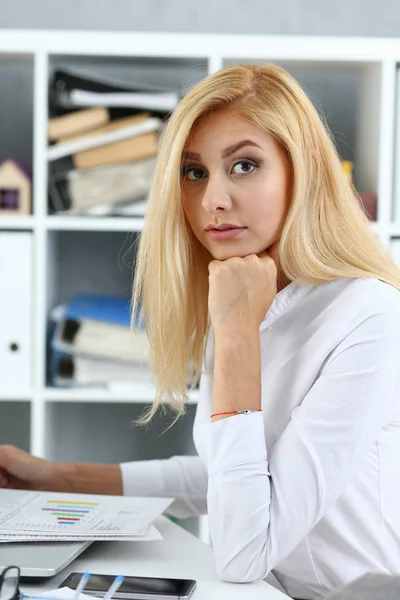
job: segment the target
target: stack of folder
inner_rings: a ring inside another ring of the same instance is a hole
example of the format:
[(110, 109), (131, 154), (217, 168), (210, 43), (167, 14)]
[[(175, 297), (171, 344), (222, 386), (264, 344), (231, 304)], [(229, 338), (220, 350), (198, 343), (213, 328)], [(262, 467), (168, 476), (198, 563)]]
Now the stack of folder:
[[(169, 114), (179, 102), (179, 93), (154, 87), (134, 86), (115, 81), (101, 80), (90, 75), (58, 68), (53, 74), (50, 84), (50, 118), (48, 124), (48, 136), (49, 144), (47, 155), (50, 170), (49, 185), (50, 210), (61, 214), (122, 215), (127, 214), (136, 215), (145, 213), (146, 205), (142, 203), (146, 198), (150, 189), (158, 146), (158, 134)], [(139, 201), (140, 205), (132, 208)]]
[(51, 363), (50, 378), (53, 385), (59, 387), (108, 385), (118, 382), (143, 383), (153, 384), (152, 374), (149, 362), (150, 350), (144, 324), (136, 317), (131, 328), (131, 311), (129, 299), (99, 294), (77, 294), (62, 309), (51, 336)]

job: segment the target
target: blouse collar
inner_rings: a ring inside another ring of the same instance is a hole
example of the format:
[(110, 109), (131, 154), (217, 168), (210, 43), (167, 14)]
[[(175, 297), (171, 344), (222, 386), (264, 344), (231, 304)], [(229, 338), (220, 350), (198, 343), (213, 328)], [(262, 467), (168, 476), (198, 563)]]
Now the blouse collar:
[(261, 331), (267, 328), (282, 314), (296, 301), (297, 301), (308, 292), (315, 287), (314, 285), (292, 282), (276, 294), (272, 304), (263, 319), (260, 325), (260, 331)]

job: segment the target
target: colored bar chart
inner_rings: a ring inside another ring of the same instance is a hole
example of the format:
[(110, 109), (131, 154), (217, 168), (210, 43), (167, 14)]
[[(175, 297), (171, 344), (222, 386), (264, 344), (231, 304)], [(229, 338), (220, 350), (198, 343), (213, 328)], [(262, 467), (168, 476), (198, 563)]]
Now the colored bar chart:
[(48, 512), (48, 516), (54, 516), (59, 525), (72, 525), (79, 524), (84, 516), (88, 515), (100, 505), (95, 502), (79, 502), (56, 500), (47, 500), (46, 505), (40, 510)]

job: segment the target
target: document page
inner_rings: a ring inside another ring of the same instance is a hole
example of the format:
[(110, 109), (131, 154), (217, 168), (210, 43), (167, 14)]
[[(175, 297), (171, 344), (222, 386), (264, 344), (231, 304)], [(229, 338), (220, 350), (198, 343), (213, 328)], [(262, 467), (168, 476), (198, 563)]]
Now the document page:
[(152, 522), (166, 510), (174, 499), (168, 498), (145, 498), (99, 495), (73, 494), (0, 489), (0, 536), (15, 535), (21, 536), (44, 534), (71, 539), (126, 539), (133, 536), (142, 536)]

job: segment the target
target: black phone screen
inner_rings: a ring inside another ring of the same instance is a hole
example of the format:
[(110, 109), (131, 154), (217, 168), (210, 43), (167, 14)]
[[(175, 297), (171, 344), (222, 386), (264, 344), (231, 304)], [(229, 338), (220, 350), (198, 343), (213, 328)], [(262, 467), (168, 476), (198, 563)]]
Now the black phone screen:
[[(145, 597), (180, 599), (189, 598), (196, 586), (195, 580), (128, 576), (125, 576), (122, 584), (112, 598), (124, 598), (131, 599)], [(104, 596), (116, 577), (112, 575), (91, 574), (89, 580), (82, 593), (100, 597)], [(82, 573), (72, 573), (59, 587), (67, 586), (72, 589), (76, 589), (82, 577)]]

